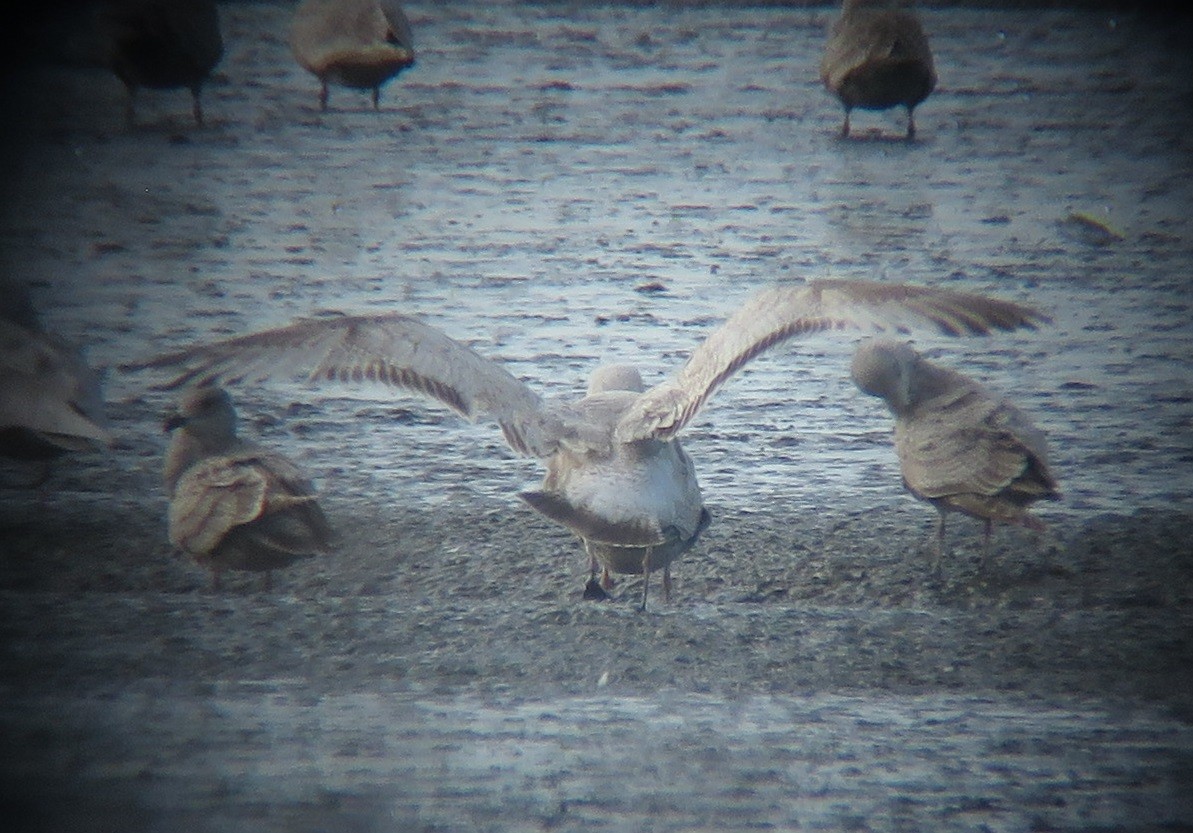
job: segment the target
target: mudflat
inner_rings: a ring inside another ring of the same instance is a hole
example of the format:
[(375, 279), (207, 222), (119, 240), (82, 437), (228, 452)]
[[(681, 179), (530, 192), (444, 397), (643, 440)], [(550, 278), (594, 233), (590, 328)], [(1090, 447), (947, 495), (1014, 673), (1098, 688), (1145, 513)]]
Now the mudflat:
[[(815, 76), (831, 10), (772, 7), (409, 3), (418, 64), (385, 88), (379, 113), (364, 94), (338, 90), (320, 114), (315, 79), (296, 65), (285, 42), (291, 4), (221, 5), (226, 55), (204, 92), (205, 128), (192, 124), (187, 92), (142, 92), (135, 127), (124, 125), (123, 87), (108, 73), (59, 63), (18, 67), (6, 80), (0, 261), (7, 276), (30, 282), (47, 327), (84, 343), (105, 379), (118, 447), (58, 460), (44, 489), (24, 488), (39, 472), (12, 462), (0, 468), (0, 778), (5, 814), (21, 830), (990, 830), (1185, 829), (1193, 825), (1193, 545), (1193, 321), (1189, 280), (1193, 270), (1193, 66), (1180, 25), (1142, 16), (1070, 11), (923, 10), (941, 85), (917, 111), (917, 142), (904, 143), (902, 113), (854, 113), (852, 138), (839, 139), (840, 109)], [(506, 448), (495, 426), (466, 423), (427, 401), (377, 388), (276, 383), (232, 387), (246, 435), (289, 454), (314, 477), (339, 538), (334, 555), (279, 571), (267, 593), (258, 574), (227, 575), (223, 591), (166, 543), (160, 417), (174, 398), (120, 363), (330, 310), (406, 310), (474, 346), (547, 395), (577, 396), (597, 363), (632, 360), (653, 384), (753, 291), (777, 280), (855, 276), (949, 286), (1037, 304), (1054, 322), (1038, 331), (962, 341), (915, 334), (917, 348), (1009, 395), (1047, 433), (1064, 500), (1038, 508), (1048, 533), (997, 528), (988, 568), (977, 570), (980, 523), (954, 518), (942, 576), (931, 574), (934, 511), (901, 491), (887, 412), (848, 381), (851, 336), (810, 337), (760, 358), (722, 390), (684, 435), (714, 520), (697, 547), (674, 565), (675, 597), (637, 611), (638, 579), (623, 579), (609, 603), (580, 600), (587, 567), (579, 543), (514, 497), (542, 471)]]

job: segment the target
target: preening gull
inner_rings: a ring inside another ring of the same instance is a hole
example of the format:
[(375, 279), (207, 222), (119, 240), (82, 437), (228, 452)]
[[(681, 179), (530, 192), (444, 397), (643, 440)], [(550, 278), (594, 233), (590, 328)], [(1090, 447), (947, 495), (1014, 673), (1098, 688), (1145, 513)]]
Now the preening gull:
[(636, 371), (622, 367), (595, 372), (586, 396), (575, 402), (546, 401), (499, 365), (434, 328), (404, 314), (357, 315), (316, 319), (185, 350), (127, 367), (179, 370), (167, 387), (218, 380), (228, 383), (299, 372), (316, 381), (372, 380), (424, 393), (472, 420), (484, 416), (496, 420), (514, 451), (546, 461), (547, 473), (541, 489), (521, 495), (532, 507), (575, 532), (605, 573), (644, 574), (642, 603), (645, 607), (650, 572), (662, 569), (665, 593), (670, 585), (670, 564), (695, 542), (708, 520), (690, 459), (675, 439), (722, 383), (753, 358), (790, 338), (831, 330), (901, 331), (917, 325), (955, 336), (1032, 326), (1047, 318), (1030, 307), (953, 290), (849, 280), (821, 280), (770, 288), (757, 293), (695, 349), (675, 376), (644, 391)]
[(943, 557), (946, 515), (953, 510), (985, 521), (981, 563), (984, 568), (988, 553), (993, 522), (998, 521), (1043, 531), (1044, 525), (1027, 510), (1038, 499), (1059, 499), (1058, 484), (1050, 469), (1044, 435), (1021, 410), (968, 377), (927, 360), (908, 344), (880, 340), (862, 344), (855, 353), (850, 374), (861, 391), (883, 399), (895, 417), (894, 441), (905, 487), (916, 497), (934, 505), (938, 511), (936, 569), (939, 574)]
[(168, 521), (170, 541), (212, 572), (214, 586), (218, 588), (223, 570), (266, 571), (266, 587), (270, 587), (271, 571), (305, 558), (328, 552), (333, 533), (316, 499), (314, 487), (296, 465), (279, 453), (245, 441), (237, 436), (236, 413), (228, 393), (215, 385), (201, 385), (186, 392), (176, 413), (169, 416), (164, 427), (173, 433), (164, 464), (164, 483), (170, 499)]
[(911, 141), (915, 137), (914, 108), (928, 97), (935, 87), (937, 79), (928, 40), (917, 17), (912, 12), (891, 8), (868, 8), (867, 0), (844, 0), (840, 17), (834, 21), (821, 63), (820, 74), (824, 86), (838, 98), (846, 109), (841, 135), (848, 138), (850, 130), (850, 113), (853, 108), (883, 110), (902, 105), (907, 109), (908, 123), (906, 138)]
[(294, 13), (290, 38), (291, 49), (299, 64), (317, 77), (321, 84), (320, 109), (327, 111), (328, 85), (334, 83), (353, 89), (371, 90), (374, 110), (379, 107), (380, 89), (384, 83), (414, 63), (413, 38), (410, 24), (400, 4), (392, 0), (303, 0)]

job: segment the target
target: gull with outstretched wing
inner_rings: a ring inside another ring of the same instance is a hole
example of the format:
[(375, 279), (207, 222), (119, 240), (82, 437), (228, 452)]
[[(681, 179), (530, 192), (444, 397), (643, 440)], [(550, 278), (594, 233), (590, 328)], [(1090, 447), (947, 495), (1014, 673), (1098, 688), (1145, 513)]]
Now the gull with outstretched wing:
[[(691, 459), (675, 438), (723, 383), (751, 359), (788, 339), (831, 330), (902, 332), (919, 326), (954, 336), (1034, 326), (1047, 318), (1031, 307), (955, 290), (851, 280), (820, 280), (770, 288), (757, 293), (697, 347), (675, 376), (645, 391), (637, 371), (624, 365), (598, 368), (584, 398), (568, 403), (545, 400), (499, 365), (432, 327), (404, 314), (358, 315), (322, 318), (188, 349), (127, 367), (177, 371), (166, 387), (256, 380), (299, 373), (315, 381), (373, 381), (420, 392), (472, 420), (484, 417), (497, 421), (514, 451), (543, 460), (548, 471), (540, 489), (520, 494), (528, 504), (582, 538), (594, 571), (586, 594), (601, 595), (613, 573), (644, 574), (642, 604), (645, 608), (650, 573), (662, 569), (665, 597), (670, 595), (670, 564), (694, 544), (709, 521)], [(602, 582), (596, 582), (596, 566), (602, 568)]]

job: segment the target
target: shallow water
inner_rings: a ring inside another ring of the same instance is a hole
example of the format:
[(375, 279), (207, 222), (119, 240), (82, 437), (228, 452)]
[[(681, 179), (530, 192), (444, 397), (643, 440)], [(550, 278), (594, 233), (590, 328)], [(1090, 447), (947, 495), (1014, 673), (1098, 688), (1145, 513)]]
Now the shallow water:
[[(758, 695), (726, 705), (722, 699), (670, 691), (648, 697), (601, 696), (487, 702), (461, 698), (415, 700), (373, 693), (334, 694), (313, 698), (291, 680), (258, 680), (204, 690), (202, 697), (161, 699), (152, 688), (124, 697), (115, 709), (101, 703), (67, 705), (85, 755), (101, 726), (142, 722), (148, 727), (171, 726), (160, 737), (153, 727), (119, 764), (85, 768), (82, 777), (118, 785), (127, 774), (143, 773), (143, 786), (128, 817), (169, 810), (173, 822), (197, 830), (217, 830), (239, 816), (254, 815), (263, 829), (314, 830), (333, 820), (356, 829), (584, 829), (588, 830), (849, 829), (972, 829), (976, 822), (991, 830), (1082, 829), (1094, 819), (1100, 827), (1156, 829), (1187, 812), (1188, 800), (1179, 798), (1181, 773), (1173, 762), (1193, 752), (1193, 731), (1148, 712), (1113, 713), (1096, 704), (1061, 707), (998, 697), (804, 695)], [(199, 761), (201, 771), (219, 771), (220, 780), (194, 777)], [(191, 727), (182, 743), (173, 727)]]
[[(280, 324), (324, 308), (409, 310), (497, 359), (544, 393), (575, 396), (600, 362), (633, 361), (655, 382), (676, 369), (692, 346), (752, 292), (770, 282), (836, 275), (945, 284), (1035, 303), (1056, 319), (1039, 333), (961, 342), (918, 336), (939, 359), (974, 373), (1023, 405), (1049, 434), (1067, 501), (1046, 511), (1057, 516), (1193, 502), (1193, 387), (1188, 372), (1193, 343), (1188, 284), (1193, 244), (1187, 68), (1143, 21), (1095, 14), (927, 11), (942, 87), (921, 109), (920, 142), (904, 145), (898, 114), (859, 114), (857, 141), (836, 139), (840, 110), (817, 85), (814, 68), (828, 15), (822, 10), (591, 8), (508, 5), (412, 7), (421, 45), (419, 65), (385, 90), (385, 110), (374, 114), (363, 96), (337, 90), (329, 115), (314, 112), (313, 84), (285, 52), (285, 9), (267, 4), (226, 8), (227, 56), (207, 94), (211, 128), (191, 130), (181, 95), (143, 96), (141, 129), (123, 132), (115, 82), (101, 75), (55, 79), (84, 100), (54, 118), (66, 137), (47, 148), (46, 187), (22, 192), (8, 214), (6, 255), (28, 276), (49, 281), (51, 320), (65, 332), (85, 333), (95, 360), (107, 365), (208, 338)], [(746, 505), (763, 494), (805, 510), (826, 501), (853, 506), (902, 500), (881, 403), (859, 396), (847, 379), (849, 340), (824, 335), (780, 349), (727, 387), (686, 435), (708, 493), (717, 500)], [(537, 474), (537, 466), (494, 459), (497, 432), (444, 418), (446, 430), (351, 428), (361, 391), (334, 390), (318, 415), (350, 432), (304, 436), (315, 470), (354, 448), (403, 501), (439, 501), (459, 480), (459, 466), (484, 469), (466, 488), (501, 496)], [(1106, 218), (1125, 239), (1098, 246), (1066, 219), (1075, 210)], [(272, 389), (245, 393), (263, 410), (313, 396)], [(115, 376), (110, 386), (115, 399), (141, 393), (145, 379)], [(392, 451), (414, 444), (427, 451), (409, 461)], [(409, 399), (402, 406), (422, 413), (435, 407)], [(654, 282), (665, 292), (635, 291)]]
[[(1014, 541), (993, 579), (929, 589), (910, 555), (932, 518), (901, 491), (886, 412), (849, 383), (850, 339), (811, 337), (760, 359), (726, 386), (684, 435), (716, 520), (703, 544), (678, 566), (680, 602), (653, 615), (559, 603), (581, 567), (574, 541), (536, 520), (512, 495), (542, 471), (511, 453), (491, 425), (469, 425), (428, 402), (379, 390), (271, 385), (234, 391), (248, 433), (291, 454), (314, 474), (348, 543), (328, 566), (295, 569), (279, 596), (209, 596), (163, 543), (158, 417), (171, 398), (112, 368), (107, 388), (122, 445), (61, 467), (64, 488), (28, 514), (34, 500), (3, 495), (5, 519), (52, 516), (20, 541), (54, 570), (4, 562), (5, 659), (19, 672), (3, 691), (17, 747), (7, 775), (62, 778), (85, 820), (128, 799), (134, 829), (318, 829), (326, 821), (362, 829), (503, 829), (514, 811), (528, 828), (723, 829), (733, 815), (760, 829), (1076, 829), (1188, 824), (1189, 721), (1129, 699), (1188, 696), (1151, 688), (1188, 675), (1188, 565), (1178, 528), (1193, 506), (1193, 131), (1193, 61), (1178, 35), (1141, 18), (1094, 13), (925, 10), (942, 86), (917, 112), (918, 142), (904, 145), (901, 114), (855, 114), (855, 140), (838, 140), (841, 112), (815, 79), (827, 9), (409, 3), (420, 63), (384, 90), (380, 114), (359, 94), (333, 90), (329, 114), (316, 112), (316, 84), (288, 56), (285, 4), (222, 6), (227, 55), (204, 95), (209, 127), (194, 129), (184, 93), (142, 94), (139, 128), (124, 129), (122, 88), (106, 74), (61, 67), (23, 71), (8, 80), (17, 153), (6, 156), (0, 267), (30, 280), (51, 328), (84, 341), (103, 367), (326, 310), (406, 310), (466, 341), (548, 395), (577, 396), (599, 362), (633, 361), (658, 382), (751, 293), (775, 281), (840, 275), (943, 285), (1034, 303), (1055, 319), (1037, 332), (958, 341), (916, 334), (929, 353), (1009, 394), (1048, 433), (1065, 500), (1039, 509), (1061, 537), (1059, 569)], [(1068, 219), (1074, 211), (1105, 219), (1121, 240)], [(1104, 532), (1097, 519), (1110, 510), (1132, 521)], [(959, 612), (988, 604), (992, 621)]]

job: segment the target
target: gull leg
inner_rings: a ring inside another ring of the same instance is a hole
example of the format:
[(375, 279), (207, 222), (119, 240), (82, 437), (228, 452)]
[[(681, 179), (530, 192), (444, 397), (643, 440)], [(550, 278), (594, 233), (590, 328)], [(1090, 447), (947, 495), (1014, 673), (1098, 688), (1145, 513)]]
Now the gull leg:
[(652, 547), (646, 547), (642, 565), (643, 581), (643, 589), (640, 610), (645, 611), (647, 607), (647, 603), (650, 575), (650, 560), (653, 549)]
[(609, 597), (604, 584), (604, 577), (608, 576), (607, 570), (603, 570), (603, 579), (598, 580), (597, 574), (600, 567), (598, 560), (593, 553), (589, 541), (584, 541), (585, 550), (589, 557), (590, 577), (585, 586), (582, 596), (583, 600), (606, 601)]
[(589, 560), (590, 581), (595, 580), (599, 566), (599, 562), (593, 553), (589, 542), (585, 539), (584, 544), (585, 551), (588, 556)]
[(191, 89), (192, 95), (192, 108), (193, 116), (197, 125), (201, 127), (204, 125), (203, 111), (200, 96), (200, 89), (197, 87)]
[(943, 562), (945, 555), (946, 512), (938, 510), (938, 519), (936, 535), (936, 557), (933, 571), (938, 579), (943, 575)]
[(328, 108), (328, 98), (329, 94), (328, 85), (326, 80), (321, 80), (321, 89), (319, 97), (319, 105), (321, 111), (326, 112)]
[(986, 568), (991, 542), (993, 520), (986, 518), (984, 524), (983, 543), (982, 545), (979, 564), (979, 572), (984, 572)]

